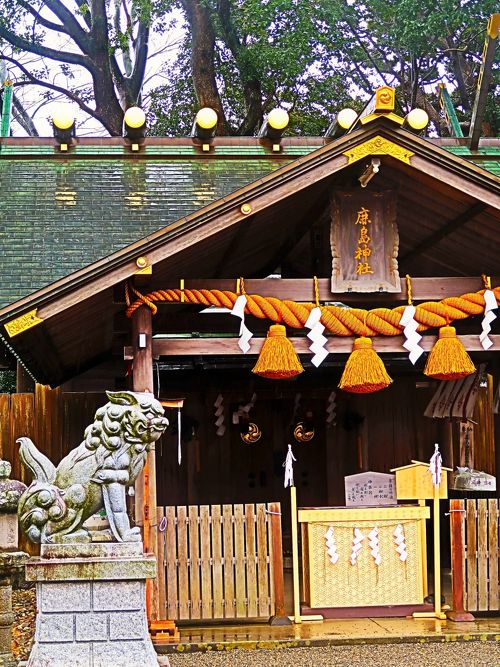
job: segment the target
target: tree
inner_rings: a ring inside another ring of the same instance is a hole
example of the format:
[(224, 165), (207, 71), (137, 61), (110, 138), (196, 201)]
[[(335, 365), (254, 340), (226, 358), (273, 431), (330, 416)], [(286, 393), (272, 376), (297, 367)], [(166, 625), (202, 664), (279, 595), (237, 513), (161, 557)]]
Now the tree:
[(151, 93), (151, 117), (156, 134), (188, 133), (196, 109), (206, 105), (214, 108), (219, 116), (218, 134), (252, 135), (256, 133), (267, 113), (275, 106), (284, 105), (291, 113), (294, 131), (304, 134), (316, 134), (327, 126), (336, 107), (351, 101), (351, 91), (344, 85), (343, 74), (337, 67), (332, 67), (328, 57), (331, 52), (328, 27), (324, 19), (323, 3), (304, 0), (181, 0), (176, 5), (183, 10), (189, 28), (175, 64), (168, 67), (168, 83)]
[[(37, 85), (73, 101), (85, 112), (99, 121), (112, 136), (121, 134), (124, 109), (139, 103), (148, 55), (149, 39), (154, 10), (149, 0), (3, 0), (0, 7), (0, 58), (10, 64), (12, 70), (16, 75), (14, 86)], [(53, 82), (54, 63), (59, 63), (59, 70), (71, 84), (66, 87)], [(89, 85), (81, 86), (81, 71), (89, 76)], [(26, 65), (26, 53), (37, 58)]]
[[(290, 109), (295, 119), (293, 130), (307, 134), (325, 131), (333, 112), (355, 97), (359, 106), (370, 97), (375, 87), (386, 84), (397, 87), (403, 114), (416, 106), (426, 108), (439, 134), (444, 129), (435, 90), (437, 82), (443, 80), (449, 83), (464, 120), (470, 117), (480, 63), (487, 18), (498, 8), (496, 0), (369, 0), (363, 2), (302, 0), (179, 0), (177, 4), (183, 11), (190, 30), (176, 63), (168, 69), (169, 84), (153, 92), (151, 98), (151, 117), (158, 132), (168, 134), (187, 130), (197, 107), (212, 106), (219, 114), (218, 133), (254, 134), (271, 107), (279, 103)], [(490, 118), (495, 123), (495, 107), (492, 103)]]

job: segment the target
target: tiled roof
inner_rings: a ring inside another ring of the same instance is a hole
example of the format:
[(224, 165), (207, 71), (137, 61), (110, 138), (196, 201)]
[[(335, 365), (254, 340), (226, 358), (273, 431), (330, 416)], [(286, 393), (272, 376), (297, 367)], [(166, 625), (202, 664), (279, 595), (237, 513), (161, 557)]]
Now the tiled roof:
[[(128, 245), (262, 177), (280, 167), (317, 149), (321, 142), (318, 138), (285, 145), (280, 155), (274, 155), (257, 143), (241, 141), (217, 146), (215, 155), (205, 157), (195, 150), (190, 142), (159, 145), (147, 145), (138, 160), (126, 155), (122, 144), (112, 143), (79, 144), (69, 159), (56, 154), (51, 142), (26, 144), (3, 142), (0, 148), (0, 235), (2, 256), (0, 262), (0, 307), (7, 305)], [(470, 160), (500, 176), (500, 147), (488, 146), (473, 154), (464, 146), (442, 146), (454, 154)]]
[[(99, 151), (85, 147), (78, 149), (83, 159), (55, 160), (53, 147), (39, 146), (23, 147), (21, 160), (20, 150), (10, 146), (2, 148), (0, 163), (1, 198), (0, 215), (0, 234), (2, 253), (0, 264), (0, 307), (13, 302), (140, 239), (174, 221), (258, 179), (289, 161), (267, 155), (260, 149), (252, 154), (262, 159), (251, 159), (229, 146), (215, 159), (189, 159), (182, 147), (177, 147), (177, 155), (149, 160), (100, 159), (88, 156)], [(292, 151), (289, 159), (296, 157), (297, 151)], [(40, 153), (48, 155), (40, 160)], [(298, 153), (310, 152), (310, 148)]]

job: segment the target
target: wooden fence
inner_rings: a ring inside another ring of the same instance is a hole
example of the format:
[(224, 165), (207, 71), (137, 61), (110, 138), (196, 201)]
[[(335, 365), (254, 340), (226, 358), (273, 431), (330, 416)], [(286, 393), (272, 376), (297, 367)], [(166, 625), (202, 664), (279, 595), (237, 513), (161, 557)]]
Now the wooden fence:
[[(62, 458), (83, 440), (84, 430), (93, 420), (95, 412), (99, 406), (105, 403), (107, 397), (102, 393), (64, 393), (58, 390), (37, 384), (34, 393), (0, 394), (0, 457), (12, 463), (12, 478), (22, 480), (28, 485), (31, 481), (31, 473), (22, 466), (18, 453), (17, 437), (25, 436), (30, 437), (38, 448), (42, 452), (57, 465)], [(32, 554), (36, 554), (39, 548), (20, 534), (20, 548)]]
[(158, 600), (161, 618), (176, 620), (241, 619), (284, 615), (283, 560), (281, 530), (281, 512), (279, 503), (264, 504), (158, 507), (158, 572), (154, 593)]
[(452, 566), (453, 609), (460, 611), (464, 609), (470, 612), (477, 611), (496, 611), (500, 609), (499, 580), (499, 499), (482, 499), (450, 500)]

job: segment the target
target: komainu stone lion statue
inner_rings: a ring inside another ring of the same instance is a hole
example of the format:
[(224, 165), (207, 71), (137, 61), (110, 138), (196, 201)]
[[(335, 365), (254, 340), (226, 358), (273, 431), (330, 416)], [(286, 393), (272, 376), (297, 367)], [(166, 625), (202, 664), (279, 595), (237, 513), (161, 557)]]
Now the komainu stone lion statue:
[(19, 438), (21, 459), (33, 474), (33, 481), (23, 494), (19, 503), (18, 513), (21, 526), (33, 542), (44, 543), (87, 542), (92, 541), (92, 533), (82, 526), (87, 519), (104, 508), (111, 528), (107, 539), (123, 542), (140, 541), (140, 528), (131, 528), (126, 509), (126, 489), (132, 485), (144, 466), (148, 450), (161, 435), (168, 424), (162, 405), (150, 394), (124, 391), (119, 392), (107, 392), (109, 403), (97, 410), (94, 423), (87, 427), (83, 442), (63, 459), (56, 468), (50, 460), (40, 452), (28, 437)]

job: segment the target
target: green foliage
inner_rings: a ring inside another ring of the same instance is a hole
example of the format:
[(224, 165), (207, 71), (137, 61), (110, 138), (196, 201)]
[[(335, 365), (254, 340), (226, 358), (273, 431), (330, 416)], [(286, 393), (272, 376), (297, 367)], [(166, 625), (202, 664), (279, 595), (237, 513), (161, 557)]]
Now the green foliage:
[(9, 370), (0, 370), (0, 393), (14, 393), (16, 390), (16, 375), (15, 371)]

